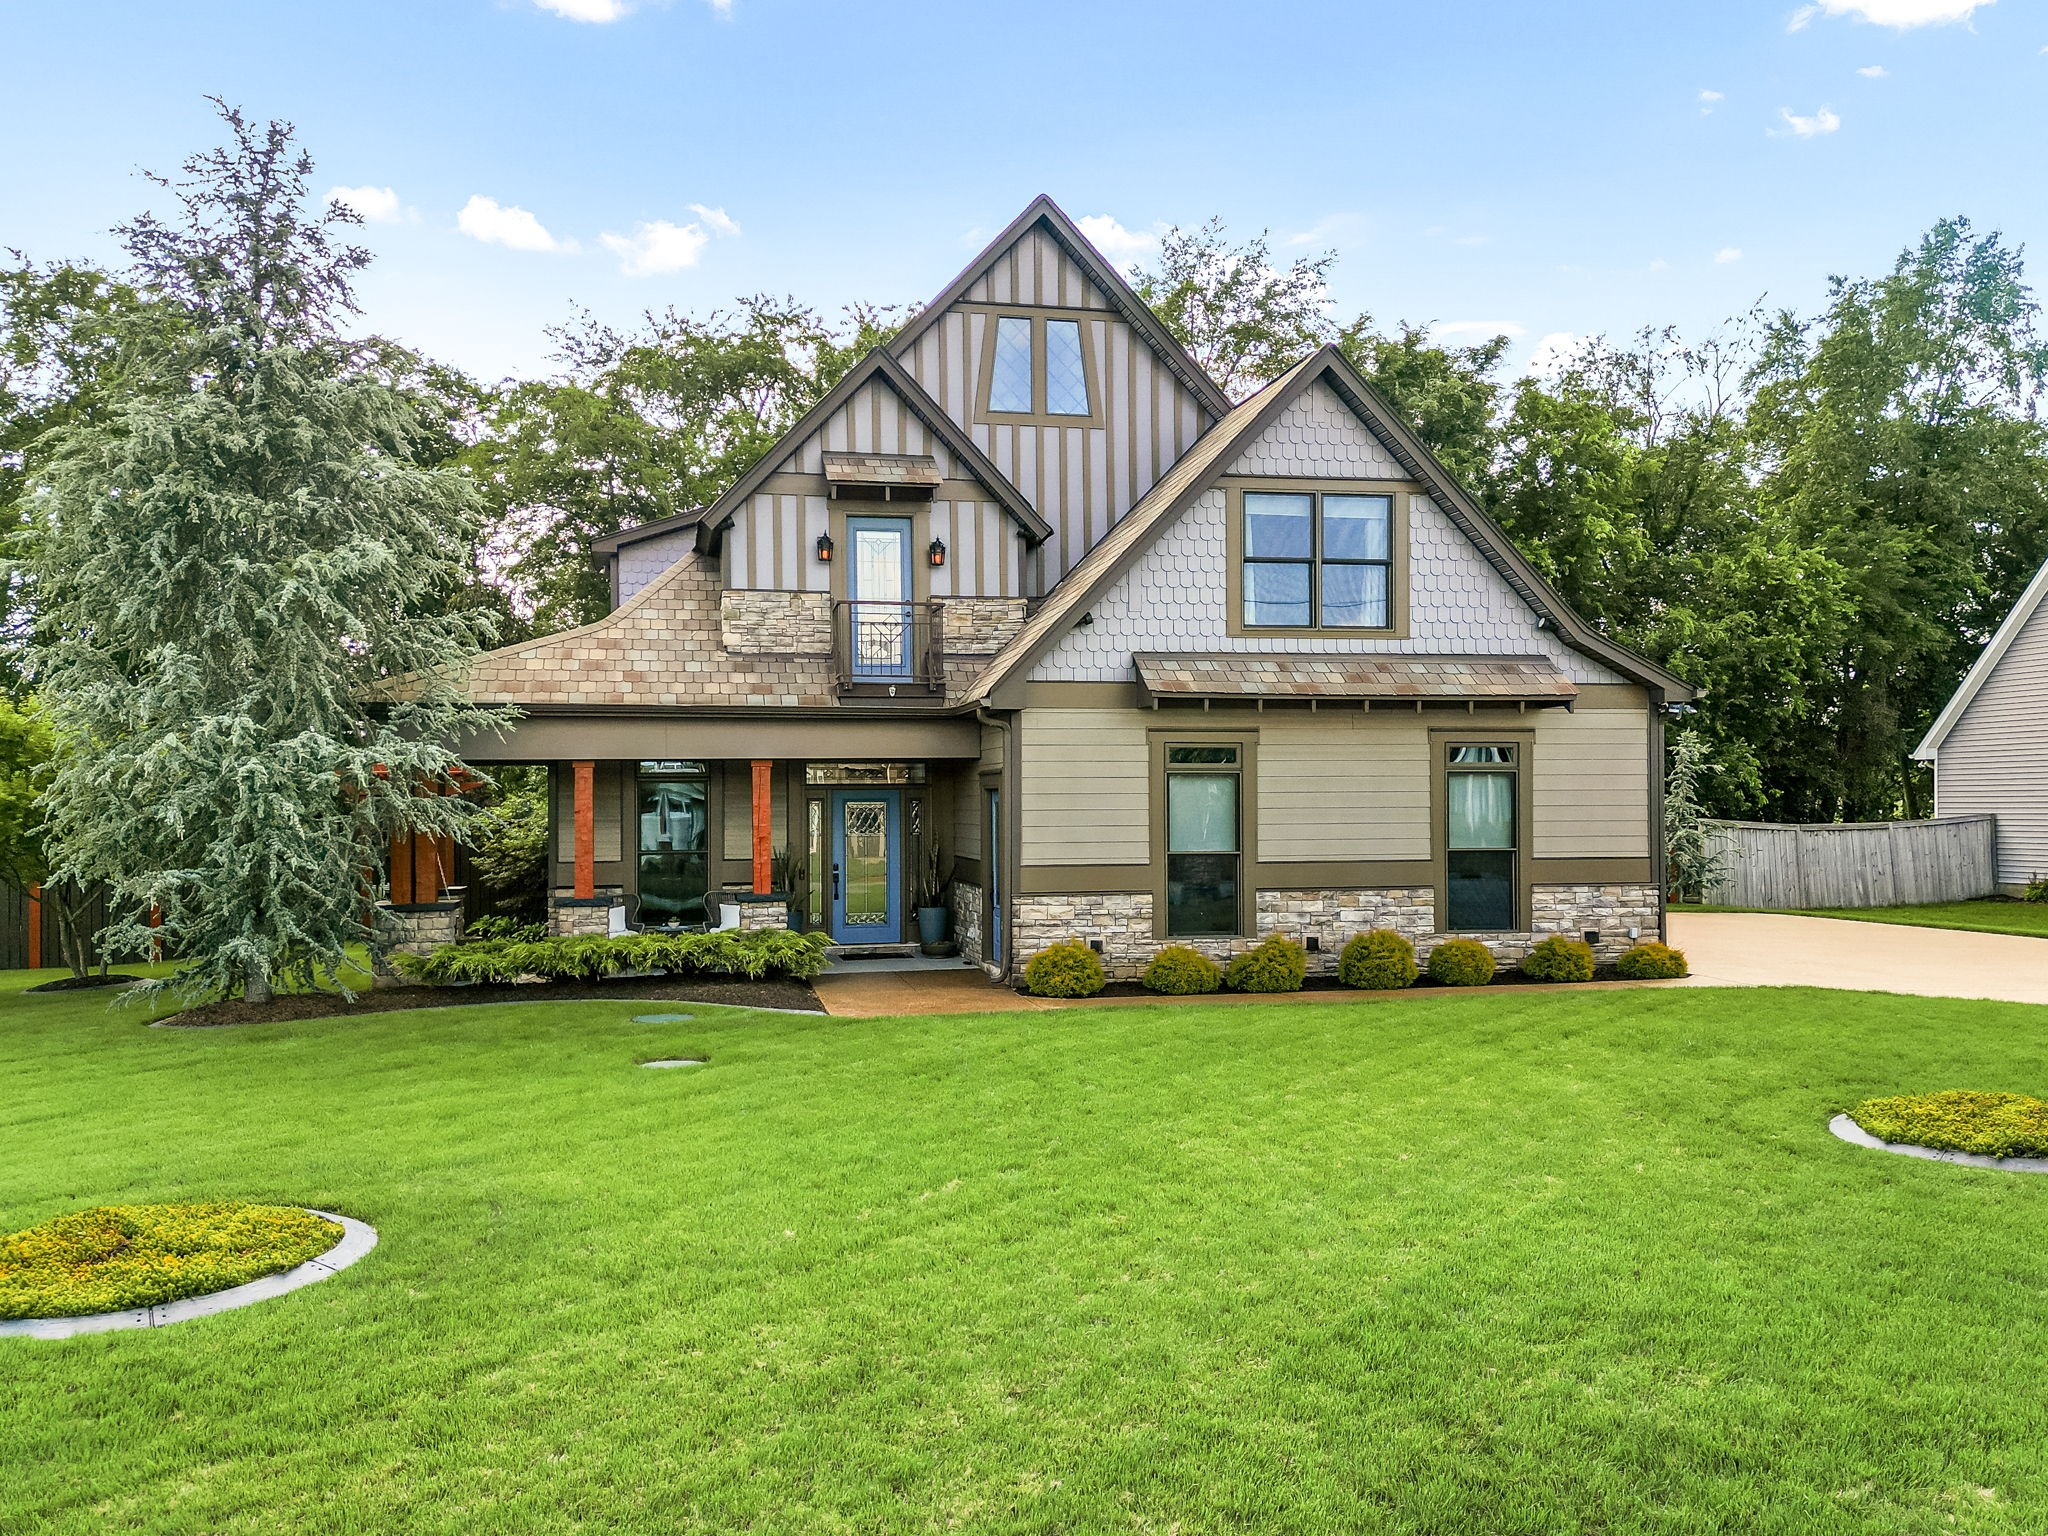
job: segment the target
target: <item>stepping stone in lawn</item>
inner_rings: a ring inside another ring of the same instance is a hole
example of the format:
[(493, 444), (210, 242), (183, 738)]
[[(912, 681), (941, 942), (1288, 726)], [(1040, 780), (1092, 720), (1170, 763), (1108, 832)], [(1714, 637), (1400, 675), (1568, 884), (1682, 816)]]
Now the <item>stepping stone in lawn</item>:
[(708, 1064), (704, 1058), (673, 1058), (651, 1060), (639, 1064), (644, 1067), (660, 1069), (690, 1067)]
[(632, 1021), (636, 1023), (649, 1024), (668, 1024), (692, 1021), (695, 1016), (687, 1013), (656, 1013), (634, 1016)]

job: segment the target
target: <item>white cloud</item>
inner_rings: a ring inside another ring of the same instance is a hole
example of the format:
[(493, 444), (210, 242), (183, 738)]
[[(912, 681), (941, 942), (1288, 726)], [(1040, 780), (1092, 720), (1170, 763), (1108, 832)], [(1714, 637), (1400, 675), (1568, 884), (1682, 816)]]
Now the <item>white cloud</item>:
[(1152, 249), (1157, 243), (1156, 236), (1148, 232), (1129, 230), (1110, 214), (1080, 216), (1077, 222), (1083, 234), (1107, 257), (1113, 261), (1124, 258), (1134, 258)]
[(1787, 22), (1787, 33), (1795, 33), (1805, 29), (1819, 9), (1817, 5), (1810, 4), (1801, 7), (1793, 12)]
[(364, 186), (358, 187), (336, 186), (325, 194), (326, 203), (347, 206), (368, 223), (399, 223), (404, 215), (399, 199), (394, 189), (387, 187)]
[(1941, 25), (1970, 21), (1975, 10), (1992, 5), (1996, 0), (1817, 0), (1817, 5), (1806, 7), (1808, 15), (1817, 10), (1831, 16), (1851, 16), (1860, 21), (1902, 30), (1929, 25)]
[(619, 20), (628, 13), (630, 6), (626, 0), (533, 0), (538, 7), (567, 19), (580, 22), (603, 24)]
[(1662, 258), (1657, 258), (1650, 263), (1648, 270), (1654, 273), (1669, 270), (1669, 262)]
[(1702, 89), (1698, 94), (1698, 100), (1703, 103), (1716, 103), (1725, 99), (1725, 93), (1716, 90)]
[(1872, 65), (1859, 68), (1856, 72), (1861, 77), (1873, 79), (1885, 78), (1889, 72), (1883, 65)]
[(560, 242), (528, 211), (517, 206), (502, 206), (489, 196), (473, 195), (457, 215), (457, 227), (463, 233), (485, 243), (501, 244), (513, 249), (531, 251), (562, 251), (574, 249), (573, 242)]
[(1527, 333), (1527, 327), (1517, 322), (1500, 321), (1462, 320), (1434, 325), (1431, 329), (1436, 338), (1443, 339), (1474, 335), (1488, 339), (1497, 335), (1506, 335), (1512, 339), (1518, 339)]
[(1721, 248), (1715, 253), (1714, 260), (1716, 264), (1731, 264), (1742, 260), (1743, 252), (1739, 247), (1730, 246)]
[(600, 236), (600, 244), (621, 258), (621, 270), (627, 276), (644, 276), (671, 273), (697, 265), (703, 249), (713, 238), (738, 236), (741, 227), (721, 209), (695, 203), (689, 206), (700, 218), (682, 226), (664, 219), (637, 224), (631, 236), (607, 232)]
[(1585, 345), (1584, 340), (1571, 331), (1546, 333), (1536, 344), (1525, 364), (1525, 373), (1541, 378), (1554, 378), (1570, 366)]
[(1788, 109), (1781, 109), (1781, 117), (1790, 133), (1803, 138), (1830, 134), (1839, 129), (1841, 122), (1839, 116), (1827, 107), (1822, 106), (1811, 116), (1796, 115)]

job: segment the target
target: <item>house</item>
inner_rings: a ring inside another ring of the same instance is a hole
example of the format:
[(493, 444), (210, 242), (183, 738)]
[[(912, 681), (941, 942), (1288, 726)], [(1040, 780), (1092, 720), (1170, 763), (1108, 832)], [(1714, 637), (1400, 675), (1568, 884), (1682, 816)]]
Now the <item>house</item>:
[[(636, 926), (702, 922), (743, 893), (746, 924), (785, 922), (776, 854), (793, 857), (791, 917), (850, 946), (907, 940), (920, 872), (935, 862), (963, 953), (998, 974), (1057, 938), (1087, 939), (1126, 977), (1171, 939), (1222, 957), (1273, 931), (1302, 936), (1322, 969), (1360, 928), (1477, 935), (1509, 961), (1550, 932), (1592, 936), (1604, 958), (1661, 931), (1661, 713), (1692, 691), (1572, 613), (1334, 348), (1316, 353), (1242, 403), (1227, 399), (1057, 206), (1039, 198), (894, 339), (855, 368), (746, 475), (711, 505), (602, 541), (617, 607), (599, 623), (485, 655), (470, 676), (474, 696), (524, 710), (510, 736), (464, 744), (473, 761), (548, 762), (556, 789), (553, 916), (557, 931), (599, 931), (615, 908)], [(402, 904), (429, 913), (441, 891), (408, 887)]]
[(1913, 753), (1915, 759), (1933, 763), (1936, 816), (1987, 814), (1996, 817), (1995, 878), (2001, 893), (2019, 895), (2030, 882), (2048, 875), (2048, 777), (2040, 766), (2048, 747), (2048, 564), (2032, 580)]

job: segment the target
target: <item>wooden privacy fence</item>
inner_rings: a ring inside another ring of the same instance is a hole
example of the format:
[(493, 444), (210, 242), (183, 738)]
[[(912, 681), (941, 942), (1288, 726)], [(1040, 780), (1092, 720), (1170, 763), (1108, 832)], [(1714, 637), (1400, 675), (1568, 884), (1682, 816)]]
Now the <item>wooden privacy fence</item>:
[(1885, 823), (1788, 825), (1722, 821), (1707, 821), (1707, 847), (1722, 858), (1721, 876), (1704, 894), (1709, 904), (1761, 908), (1864, 908), (1964, 900), (1994, 892), (1995, 817), (1984, 815)]

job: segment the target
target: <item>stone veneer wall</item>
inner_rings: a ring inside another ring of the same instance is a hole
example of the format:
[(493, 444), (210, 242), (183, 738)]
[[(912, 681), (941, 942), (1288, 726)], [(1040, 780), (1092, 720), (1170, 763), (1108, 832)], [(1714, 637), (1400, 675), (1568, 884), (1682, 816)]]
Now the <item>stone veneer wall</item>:
[(1020, 597), (947, 597), (939, 600), (941, 646), (947, 656), (993, 656), (1020, 631), (1026, 619), (1027, 601)]
[(619, 895), (601, 890), (595, 899), (579, 899), (558, 894), (550, 903), (548, 931), (552, 937), (605, 936), (609, 931), (610, 909), (622, 899)]
[[(1310, 974), (1333, 974), (1343, 945), (1355, 934), (1374, 928), (1393, 928), (1413, 940), (1422, 963), (1436, 943), (1452, 936), (1435, 931), (1436, 908), (1432, 887), (1363, 889), (1261, 890), (1255, 894), (1257, 934), (1261, 939), (1273, 933), (1319, 938), (1320, 951), (1309, 956)], [(1153, 896), (1148, 892), (1031, 895), (1015, 902), (1015, 949), (1020, 962), (1052, 942), (1075, 937), (1101, 943), (1105, 969), (1113, 979), (1136, 979), (1164, 942), (1153, 937)], [(1656, 886), (1635, 884), (1574, 884), (1532, 886), (1531, 931), (1461, 934), (1486, 944), (1503, 968), (1516, 964), (1534, 944), (1550, 934), (1599, 930), (1596, 959), (1609, 964), (1636, 941), (1627, 935), (1632, 926), (1643, 939), (1657, 937), (1659, 907)], [(1178, 940), (1222, 963), (1253, 945), (1254, 939)]]
[(379, 903), (380, 911), (390, 919), (395, 937), (389, 949), (421, 955), (459, 939), (463, 931), (463, 903), (460, 899), (431, 904), (395, 906), (389, 903)]
[(981, 886), (956, 880), (949, 886), (949, 903), (951, 907), (953, 934), (962, 958), (972, 964), (979, 965), (984, 962), (983, 927), (984, 892)]
[(729, 654), (808, 656), (832, 655), (832, 603), (828, 593), (727, 589), (721, 595), (721, 644)]
[(773, 902), (743, 902), (739, 904), (740, 920), (740, 931), (745, 932), (769, 929), (788, 929), (787, 906), (779, 899)]

